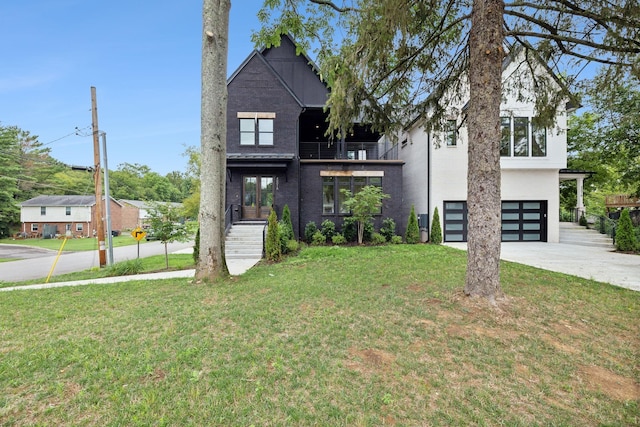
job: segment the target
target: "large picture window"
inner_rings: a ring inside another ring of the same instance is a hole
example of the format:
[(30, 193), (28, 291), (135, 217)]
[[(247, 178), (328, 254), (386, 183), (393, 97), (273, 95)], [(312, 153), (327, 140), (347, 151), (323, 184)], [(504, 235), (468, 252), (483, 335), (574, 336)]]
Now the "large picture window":
[(535, 124), (535, 119), (531, 120), (527, 117), (501, 117), (501, 132), (500, 153), (501, 157), (545, 157), (547, 154), (546, 131), (544, 127)]
[[(342, 190), (349, 190), (352, 194), (356, 194), (363, 188), (368, 185), (382, 187), (382, 177), (367, 177), (359, 176), (355, 177), (345, 176), (324, 176), (322, 188), (323, 196), (323, 214), (334, 214), (336, 213), (345, 215), (350, 213), (348, 209), (343, 205), (346, 200), (346, 196)], [(383, 212), (381, 207), (377, 215)]]

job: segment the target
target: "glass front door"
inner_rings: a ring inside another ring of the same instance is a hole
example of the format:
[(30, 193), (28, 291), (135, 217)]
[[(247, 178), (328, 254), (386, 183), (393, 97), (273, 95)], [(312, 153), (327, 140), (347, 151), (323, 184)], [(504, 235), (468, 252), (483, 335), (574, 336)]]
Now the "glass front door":
[(242, 219), (267, 219), (274, 201), (274, 178), (271, 176), (243, 176), (243, 198)]

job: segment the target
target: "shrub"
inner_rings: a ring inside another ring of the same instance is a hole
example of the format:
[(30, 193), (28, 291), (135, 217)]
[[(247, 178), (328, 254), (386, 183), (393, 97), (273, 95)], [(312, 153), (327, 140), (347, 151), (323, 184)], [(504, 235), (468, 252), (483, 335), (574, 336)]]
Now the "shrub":
[(318, 230), (313, 235), (311, 239), (311, 245), (316, 246), (320, 246), (325, 244), (326, 242), (326, 238), (322, 232)]
[(386, 240), (387, 241), (391, 241), (392, 237), (395, 236), (396, 223), (395, 223), (394, 219), (390, 218), (386, 218), (382, 221), (382, 225), (380, 229), (380, 234), (384, 236)]
[(375, 245), (382, 245), (386, 243), (387, 241), (386, 237), (379, 233), (375, 232), (372, 235), (371, 239), (371, 243)]
[(195, 240), (193, 250), (193, 259), (195, 264), (197, 265), (199, 260), (199, 255), (200, 235), (200, 229), (198, 228), (195, 236)]
[(284, 205), (283, 210), (282, 218), (280, 222), (282, 226), (282, 232), (286, 238), (285, 242), (290, 240), (295, 239), (295, 234), (294, 234), (290, 210), (287, 204)]
[(582, 213), (579, 219), (579, 224), (580, 226), (584, 226), (586, 227), (588, 225), (587, 220), (584, 214), (585, 213)]
[(438, 209), (439, 208), (435, 207), (432, 222), (430, 236), (430, 242), (434, 244), (442, 244), (442, 233)]
[(315, 222), (311, 221), (305, 225), (304, 236), (305, 234), (305, 240), (307, 243), (311, 243), (313, 239), (313, 235), (316, 233), (317, 229)]
[(393, 235), (390, 241), (393, 244), (403, 244), (402, 237), (398, 235)]
[[(342, 228), (342, 233), (347, 241), (348, 242), (355, 242), (357, 239), (357, 220), (353, 217), (349, 216), (344, 218)], [(363, 241), (370, 241), (374, 230), (373, 224), (369, 221), (364, 223), (363, 237)]]
[(335, 224), (332, 220), (326, 219), (321, 223), (321, 230), (322, 234), (326, 237), (326, 239), (330, 240), (336, 232), (335, 228)]
[(622, 209), (616, 230), (615, 241), (616, 249), (620, 251), (635, 251), (637, 244), (635, 233), (628, 209)]
[(108, 276), (119, 276), (132, 275), (141, 273), (143, 268), (141, 259), (133, 259), (113, 264), (108, 267)]
[(347, 241), (344, 236), (340, 233), (337, 233), (333, 235), (331, 239), (333, 244), (336, 245), (342, 245), (346, 243)]
[(294, 253), (298, 251), (299, 249), (299, 243), (297, 240), (293, 239), (288, 241), (286, 247), (287, 251), (285, 252), (290, 253)]
[(268, 218), (268, 224), (265, 248), (267, 260), (272, 261), (279, 261), (282, 255), (280, 238), (279, 237), (279, 228), (275, 211), (272, 208)]
[(415, 215), (415, 210), (414, 205), (412, 205), (407, 225), (405, 236), (405, 241), (409, 244), (415, 244), (420, 242), (420, 234), (419, 227), (416, 214)]

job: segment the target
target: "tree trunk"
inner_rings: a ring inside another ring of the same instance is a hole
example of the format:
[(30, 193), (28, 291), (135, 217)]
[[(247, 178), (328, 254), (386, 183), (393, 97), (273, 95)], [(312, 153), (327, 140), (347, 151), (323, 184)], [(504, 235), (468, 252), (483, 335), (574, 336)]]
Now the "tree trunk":
[(504, 2), (500, 0), (473, 0), (472, 23), (469, 42), (469, 72), (470, 98), (468, 112), (468, 130), (469, 134), (468, 155), (468, 257), (465, 294), (487, 298), (492, 301), (502, 296), (500, 285), (501, 205), (500, 178), (500, 162), (499, 145), (501, 136), (500, 125), (501, 81), (503, 50), (503, 18)]
[(200, 178), (201, 184), (199, 217), (200, 237), (199, 258), (197, 264), (195, 276), (196, 281), (210, 282), (228, 275), (224, 251), (226, 162), (226, 128), (227, 91), (226, 84), (230, 0), (203, 0), (203, 7), (201, 121), (201, 169)]

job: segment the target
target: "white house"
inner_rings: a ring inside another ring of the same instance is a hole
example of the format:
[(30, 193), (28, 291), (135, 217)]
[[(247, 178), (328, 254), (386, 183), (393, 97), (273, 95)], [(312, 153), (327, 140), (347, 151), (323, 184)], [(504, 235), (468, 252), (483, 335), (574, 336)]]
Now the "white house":
[[(54, 237), (58, 235), (63, 235), (79, 237), (90, 237), (96, 229), (94, 216), (95, 210), (95, 196), (71, 195), (56, 196), (46, 195), (41, 195), (21, 203), (22, 234), (29, 237)], [(120, 210), (122, 205), (111, 198), (112, 229), (120, 229)]]
[[(536, 241), (559, 242), (559, 191), (560, 171), (567, 166), (567, 103), (563, 101), (557, 111), (555, 123), (552, 127), (544, 128), (536, 126), (534, 119), (537, 115), (531, 89), (532, 82), (530, 68), (523, 61), (523, 51), (506, 59), (503, 65), (503, 88), (503, 99), (501, 105), (501, 124), (502, 128), (501, 161), (502, 241)], [(467, 190), (468, 140), (464, 112), (469, 97), (467, 85), (466, 94), (451, 98), (447, 108), (447, 124), (444, 131), (425, 133), (422, 119), (415, 120), (406, 130), (399, 147), (399, 158), (406, 162), (403, 170), (404, 202), (409, 206), (413, 204), (418, 214), (428, 214), (430, 228), (434, 207), (439, 209), (444, 242), (467, 241), (467, 212), (466, 208)], [(537, 75), (551, 77), (547, 67), (540, 65), (534, 68)], [(428, 239), (427, 232), (423, 230), (423, 240)], [(554, 84), (553, 79), (547, 80)]]

